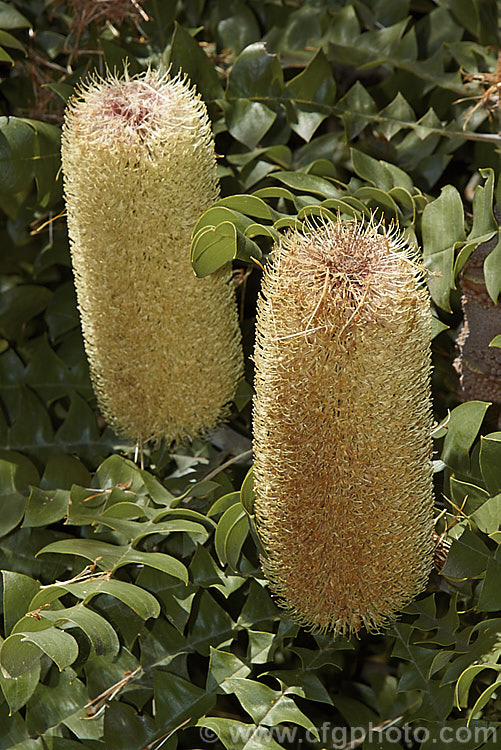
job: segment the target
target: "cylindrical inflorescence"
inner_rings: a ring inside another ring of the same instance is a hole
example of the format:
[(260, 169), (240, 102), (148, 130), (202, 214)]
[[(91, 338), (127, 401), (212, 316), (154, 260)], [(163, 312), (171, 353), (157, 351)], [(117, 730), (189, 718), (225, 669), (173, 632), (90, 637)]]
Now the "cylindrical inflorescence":
[(213, 428), (226, 415), (243, 369), (238, 318), (229, 266), (204, 279), (197, 279), (191, 269), (189, 255), (191, 233), (202, 212), (218, 197), (214, 144), (205, 105), (185, 80), (150, 71), (138, 77), (92, 78), (69, 103), (63, 128), (62, 157), (71, 252), (85, 344), (98, 403), (106, 419), (118, 432), (135, 440), (190, 439)]
[(370, 223), (322, 222), (305, 233), (293, 231), (274, 249), (263, 279), (262, 293), (258, 304), (254, 416), (255, 481), (257, 526), (267, 554), (262, 563), (271, 588), (293, 619), (315, 631), (356, 632), (362, 626), (377, 632), (423, 589), (432, 566), (433, 542), (433, 500), (431, 456), (430, 340), (431, 320), (428, 294), (412, 252), (396, 233)]

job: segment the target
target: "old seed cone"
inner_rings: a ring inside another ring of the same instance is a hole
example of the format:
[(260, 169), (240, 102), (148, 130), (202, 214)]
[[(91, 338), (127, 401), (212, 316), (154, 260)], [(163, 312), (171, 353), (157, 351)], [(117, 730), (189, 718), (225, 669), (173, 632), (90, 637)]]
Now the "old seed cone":
[(356, 632), (362, 626), (377, 632), (423, 589), (432, 565), (433, 543), (430, 376), (430, 318), (428, 294), (413, 254), (396, 232), (370, 224), (325, 221), (304, 232), (291, 232), (274, 250), (264, 276), (262, 294), (258, 303), (254, 416), (255, 477), (257, 526), (268, 556), (262, 562), (272, 590), (294, 620), (317, 631)]
[(205, 105), (185, 80), (150, 71), (137, 77), (92, 78), (70, 102), (65, 119), (62, 144), (64, 184), (74, 274), (83, 332), (95, 391), (104, 416), (118, 432), (135, 440), (190, 439), (211, 429), (225, 416), (243, 367), (238, 320), (229, 266), (203, 280), (195, 278), (189, 259), (191, 231), (202, 212), (218, 197), (214, 145)]

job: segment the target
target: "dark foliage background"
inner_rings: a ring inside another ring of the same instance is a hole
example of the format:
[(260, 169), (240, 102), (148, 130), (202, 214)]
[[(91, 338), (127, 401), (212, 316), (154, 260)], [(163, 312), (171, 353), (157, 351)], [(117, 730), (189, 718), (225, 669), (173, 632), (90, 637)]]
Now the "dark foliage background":
[[(493, 0), (365, 0), (341, 1), (145, 0), (14, 0), (0, 3), (0, 499), (0, 564), (3, 586), (0, 658), (0, 750), (145, 749), (223, 748), (333, 748), (340, 737), (311, 727), (384, 727), (412, 722), (429, 730), (429, 738), (412, 746), (424, 750), (436, 747), (441, 727), (500, 726), (501, 540), (501, 440), (495, 406), (479, 398), (461, 404), (453, 362), (461, 313), (458, 274), (477, 245), (493, 240), (482, 282), (495, 302), (501, 288), (501, 245), (494, 207), (499, 187), (499, 4)], [(347, 640), (307, 634), (285, 618), (270, 598), (261, 573), (252, 516), (250, 404), (254, 312), (262, 262), (280, 231), (318, 213), (395, 220), (423, 249), (434, 307), (437, 523), (445, 565), (432, 576), (427, 590), (386, 633)], [(201, 218), (193, 236), (192, 262), (200, 276), (234, 259), (247, 368), (229, 425), (189, 446), (157, 446), (147, 451), (145, 470), (133, 463), (134, 447), (118, 440), (96, 411), (80, 334), (61, 193), (59, 142), (64, 103), (82, 76), (126, 65), (133, 74), (152, 64), (186, 72), (207, 103), (216, 137), (222, 199)], [(359, 738), (358, 747), (384, 749), (405, 746), (376, 733)], [(448, 748), (497, 748), (495, 738), (448, 744)], [(300, 728), (288, 737), (269, 730)]]

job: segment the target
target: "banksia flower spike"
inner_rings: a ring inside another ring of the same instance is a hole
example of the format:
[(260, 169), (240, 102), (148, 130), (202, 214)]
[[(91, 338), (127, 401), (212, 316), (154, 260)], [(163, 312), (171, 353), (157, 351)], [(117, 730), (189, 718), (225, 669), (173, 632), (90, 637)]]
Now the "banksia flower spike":
[(218, 197), (214, 147), (205, 105), (184, 80), (149, 71), (137, 78), (93, 78), (70, 103), (63, 128), (62, 157), (71, 251), (85, 344), (98, 403), (106, 419), (120, 433), (140, 442), (159, 438), (188, 440), (213, 428), (226, 413), (243, 366), (237, 313), (229, 266), (203, 280), (195, 278), (189, 258), (191, 232), (201, 213)]
[(371, 224), (338, 221), (320, 224), (307, 233), (292, 232), (274, 249), (264, 279), (258, 307), (254, 415), (255, 480), (257, 526), (267, 554), (262, 563), (271, 588), (293, 619), (315, 631), (356, 632), (362, 626), (377, 632), (423, 589), (432, 566), (433, 543), (430, 375), (430, 306), (419, 267), (398, 233)]

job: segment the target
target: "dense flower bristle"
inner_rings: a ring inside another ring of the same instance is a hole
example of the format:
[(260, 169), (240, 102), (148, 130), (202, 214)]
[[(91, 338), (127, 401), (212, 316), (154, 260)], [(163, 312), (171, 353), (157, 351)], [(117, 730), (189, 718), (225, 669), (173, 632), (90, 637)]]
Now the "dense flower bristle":
[(237, 313), (229, 266), (203, 280), (195, 278), (189, 262), (190, 235), (201, 213), (218, 197), (214, 144), (205, 106), (185, 80), (150, 71), (135, 78), (111, 76), (91, 79), (70, 103), (66, 113), (62, 145), (64, 183), (73, 266), (84, 337), (95, 391), (104, 416), (118, 432), (135, 440), (190, 439), (213, 428), (226, 414), (243, 367)]
[(294, 620), (317, 631), (356, 632), (364, 625), (369, 631), (379, 630), (423, 589), (432, 565), (433, 541), (430, 375), (430, 311), (421, 271), (399, 234), (376, 226), (341, 221), (321, 223), (306, 233), (292, 232), (275, 249), (265, 274), (258, 306), (254, 414), (256, 513), (258, 529), (267, 553), (262, 563), (272, 590)]

